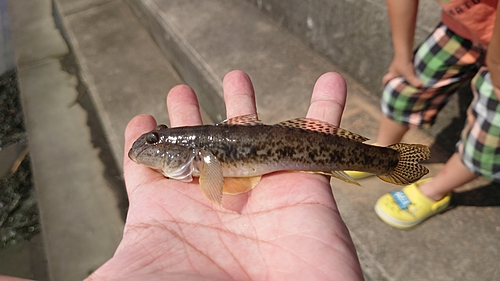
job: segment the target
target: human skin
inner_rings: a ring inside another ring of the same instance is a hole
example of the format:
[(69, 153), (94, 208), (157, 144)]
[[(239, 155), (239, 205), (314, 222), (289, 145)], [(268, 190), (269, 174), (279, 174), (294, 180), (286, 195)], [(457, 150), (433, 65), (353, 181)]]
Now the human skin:
[(413, 46), (419, 0), (387, 0), (386, 3), (388, 10), (390, 20), (390, 24), (392, 36), (392, 41), (394, 54), (393, 59), (388, 69), (388, 72), (383, 76), (382, 80), (383, 86), (391, 80), (398, 77), (404, 77), (409, 84), (415, 87), (422, 87), (423, 83), (417, 78), (414, 72), (413, 61)]
[[(223, 204), (227, 209), (210, 204), (201, 191), (198, 182), (185, 183), (169, 179), (158, 173), (125, 157), (124, 162), (124, 175), (130, 204), (122, 240), (113, 257), (86, 280), (364, 280), (354, 246), (347, 228), (340, 215), (332, 194), (329, 178), (321, 175), (296, 172), (281, 172), (263, 176), (261, 182), (250, 192), (234, 196), (224, 195)], [(346, 86), (342, 77), (335, 73), (327, 73), (319, 78), (314, 88), (307, 116), (339, 125), (345, 102)], [(253, 88), (249, 77), (241, 71), (233, 71), (226, 75), (223, 85), (228, 118), (255, 113), (256, 109)], [(198, 125), (202, 124), (197, 100), (192, 88), (183, 85), (172, 88), (167, 98), (167, 105), (172, 127)], [(138, 136), (154, 128), (156, 124), (154, 118), (148, 115), (139, 115), (132, 119), (127, 127), (125, 135), (125, 154)]]
[(492, 38), (488, 47), (488, 51), (486, 57), (486, 63), (491, 76), (492, 81), (494, 88), (494, 92), (498, 100), (500, 100), (500, 16), (498, 16), (498, 12), (500, 9), (500, 1), (497, 7), (497, 15), (495, 21), (495, 26), (494, 26)]

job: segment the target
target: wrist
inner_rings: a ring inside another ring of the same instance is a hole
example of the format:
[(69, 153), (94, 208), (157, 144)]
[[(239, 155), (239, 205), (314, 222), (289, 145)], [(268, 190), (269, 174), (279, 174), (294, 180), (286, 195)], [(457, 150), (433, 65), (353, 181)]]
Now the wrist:
[(413, 62), (413, 52), (407, 50), (401, 51), (396, 51), (395, 49), (394, 54), (394, 58), (392, 59), (402, 62)]

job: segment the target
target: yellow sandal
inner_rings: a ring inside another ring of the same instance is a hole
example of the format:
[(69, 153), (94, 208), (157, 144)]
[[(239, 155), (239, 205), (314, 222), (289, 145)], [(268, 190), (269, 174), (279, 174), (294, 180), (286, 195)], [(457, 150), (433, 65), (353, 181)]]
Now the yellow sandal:
[(401, 191), (393, 191), (381, 197), (377, 202), (375, 206), (375, 211), (379, 218), (389, 225), (401, 229), (406, 229), (411, 228), (419, 224), (428, 218), (445, 210), (450, 205), (451, 194), (446, 195), (442, 200), (435, 201), (427, 197), (419, 191), (418, 186), (432, 179), (428, 178), (404, 187)]

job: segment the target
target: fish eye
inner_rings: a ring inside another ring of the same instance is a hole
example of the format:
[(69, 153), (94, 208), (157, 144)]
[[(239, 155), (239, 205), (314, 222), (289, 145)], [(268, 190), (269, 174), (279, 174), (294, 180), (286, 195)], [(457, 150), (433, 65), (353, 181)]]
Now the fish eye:
[(155, 130), (159, 130), (168, 129), (168, 126), (164, 124), (162, 124), (158, 125), (155, 129)]
[(148, 144), (154, 144), (158, 142), (159, 141), (159, 137), (158, 133), (154, 132), (151, 132), (147, 134), (145, 139)]

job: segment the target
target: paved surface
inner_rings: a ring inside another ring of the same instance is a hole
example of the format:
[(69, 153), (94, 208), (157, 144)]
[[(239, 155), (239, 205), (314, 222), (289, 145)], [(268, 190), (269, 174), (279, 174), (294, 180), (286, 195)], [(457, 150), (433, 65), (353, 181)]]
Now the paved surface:
[[(49, 0), (37, 1), (42, 9), (34, 9), (32, 1), (20, 0), (9, 2), (16, 17), (14, 31), (23, 99), (32, 154), (36, 186), (39, 196), (44, 240), (51, 280), (80, 280), (111, 255), (119, 240), (122, 224), (123, 196), (116, 182), (110, 184), (107, 160), (100, 156), (107, 147), (94, 148), (92, 135), (97, 125), (87, 126), (89, 116), (98, 116), (106, 139), (110, 144), (108, 156), (121, 166), (123, 129), (130, 118), (138, 113), (148, 112), (165, 122), (164, 99), (169, 89), (183, 80), (197, 89), (201, 103), (208, 115), (206, 119), (220, 120), (224, 117), (221, 94), (221, 82), (225, 73), (233, 69), (241, 69), (249, 73), (255, 85), (259, 111), (263, 120), (270, 123), (305, 114), (313, 84), (322, 73), (341, 69), (318, 55), (273, 23), (244, 1), (216, 0), (205, 1), (157, 0), (55, 0), (61, 24), (81, 70), (80, 77), (85, 87), (77, 83), (78, 79), (62, 70), (68, 50), (54, 24)], [(500, 280), (500, 196), (497, 188), (480, 179), (463, 188), (455, 198), (456, 208), (436, 217), (409, 231), (400, 231), (388, 227), (377, 218), (372, 209), (377, 198), (394, 187), (375, 179), (366, 179), (359, 187), (332, 180), (333, 190), (343, 216), (351, 231), (367, 280)], [(345, 74), (349, 95), (342, 127), (374, 138), (380, 113), (376, 96)], [(433, 145), (433, 158), (427, 163), (433, 175), (442, 167), (446, 155), (439, 146)], [(407, 135), (406, 141), (433, 144), (433, 140), (422, 132), (413, 132)], [(91, 99), (68, 108), (80, 92)], [(156, 45), (127, 5), (131, 5), (155, 40)], [(34, 11), (28, 16), (20, 11)]]
[(10, 29), (10, 25), (8, 13), (7, 0), (0, 0), (0, 75), (7, 71), (15, 68), (14, 49), (12, 43), (12, 41)]
[[(350, 74), (366, 88), (381, 90), (380, 76), (386, 71), (392, 58), (391, 36), (385, 0), (328, 1), (322, 0), (245, 0), (273, 19), (277, 24), (291, 32), (305, 42), (317, 52), (334, 61), (336, 65), (341, 66), (343, 71)], [(436, 0), (420, 0), (415, 35), (416, 43), (422, 42), (434, 28), (440, 20), (440, 10)], [(381, 93), (373, 93), (377, 96)]]
[(34, 183), (38, 196), (38, 203), (48, 269), (48, 279), (57, 280), (79, 280), (99, 266), (111, 256), (119, 242), (123, 226), (123, 217), (118, 208), (119, 199), (115, 194), (114, 184), (105, 177), (107, 169), (99, 157), (99, 148), (94, 146), (91, 132), (87, 124), (89, 118), (85, 109), (75, 103), (78, 93), (75, 87), (76, 78), (63, 70), (61, 60), (68, 56), (69, 49), (55, 25), (50, 1), (9, 1), (13, 23), (13, 36), (16, 50), (21, 97), (25, 114), (34, 178)]

